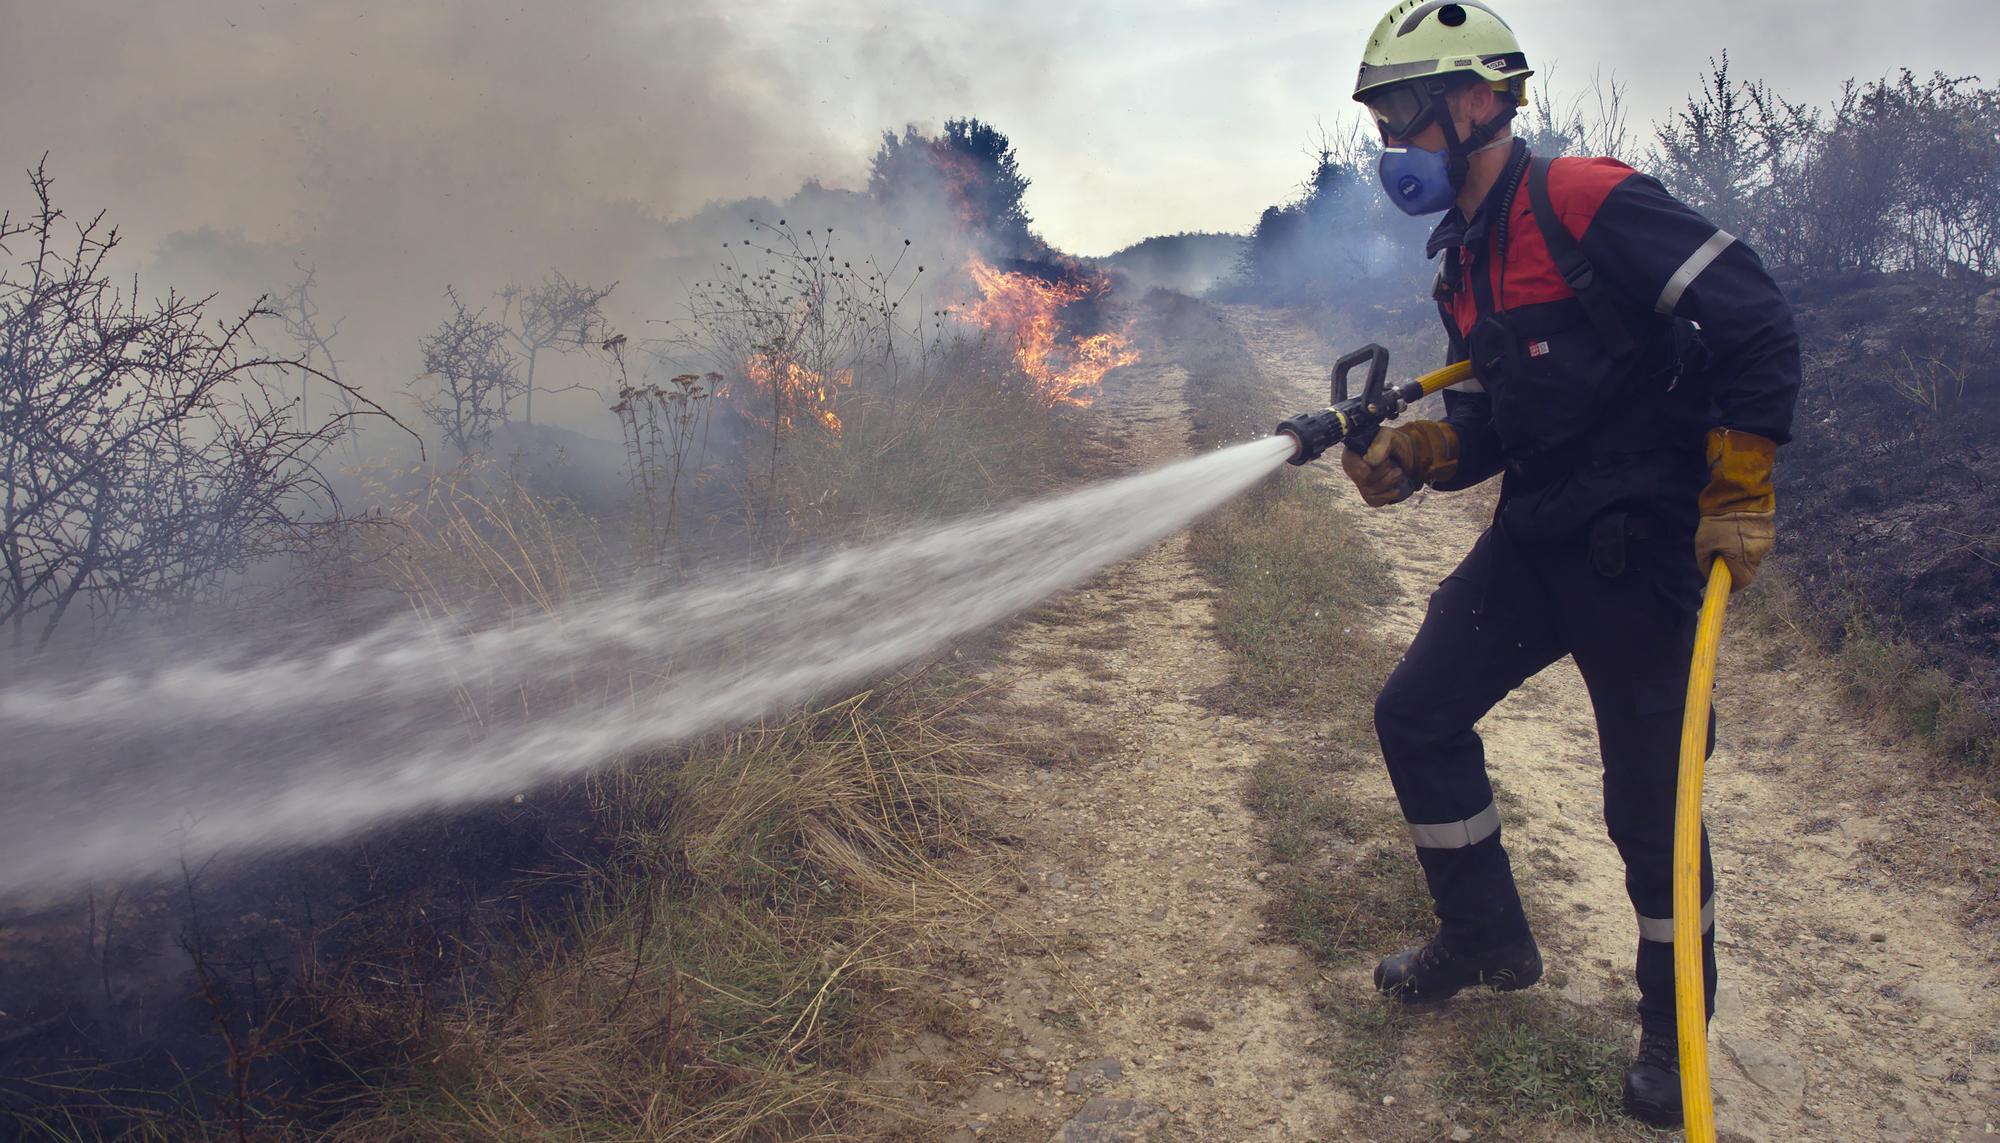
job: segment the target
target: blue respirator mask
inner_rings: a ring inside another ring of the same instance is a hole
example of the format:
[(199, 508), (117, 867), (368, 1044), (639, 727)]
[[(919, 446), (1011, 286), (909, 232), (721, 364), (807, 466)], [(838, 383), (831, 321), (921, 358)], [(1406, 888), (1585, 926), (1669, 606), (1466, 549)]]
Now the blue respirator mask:
[(1382, 184), (1395, 205), (1406, 214), (1417, 216), (1439, 213), (1452, 206), (1456, 196), (1447, 150), (1431, 151), (1413, 147), (1385, 147), (1379, 161), (1379, 173)]
[[(1436, 79), (1400, 85), (1372, 92), (1365, 101), (1386, 143), (1378, 164), (1383, 187), (1398, 208), (1412, 216), (1435, 214), (1450, 208), (1467, 175), (1468, 156), (1493, 142), (1514, 117), (1514, 106), (1505, 104), (1495, 119), (1474, 128), (1466, 139), (1459, 139), (1447, 104), (1445, 82)], [(1441, 126), (1446, 148), (1434, 151), (1408, 146), (1388, 146), (1388, 139), (1409, 139), (1434, 122)]]

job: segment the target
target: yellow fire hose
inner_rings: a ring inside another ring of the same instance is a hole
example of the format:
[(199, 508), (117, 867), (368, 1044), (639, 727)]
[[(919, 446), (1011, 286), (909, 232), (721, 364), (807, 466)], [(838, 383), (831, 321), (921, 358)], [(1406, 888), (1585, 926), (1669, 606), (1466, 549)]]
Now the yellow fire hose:
[(1673, 864), (1674, 967), (1683, 1113), (1687, 1143), (1714, 1143), (1716, 1136), (1708, 1061), (1702, 926), (1699, 894), (1702, 828), (1701, 799), (1713, 686), (1724, 616), (1733, 580), (1724, 562), (1718, 559), (1712, 564), (1700, 613), (1686, 699), (1679, 767)]

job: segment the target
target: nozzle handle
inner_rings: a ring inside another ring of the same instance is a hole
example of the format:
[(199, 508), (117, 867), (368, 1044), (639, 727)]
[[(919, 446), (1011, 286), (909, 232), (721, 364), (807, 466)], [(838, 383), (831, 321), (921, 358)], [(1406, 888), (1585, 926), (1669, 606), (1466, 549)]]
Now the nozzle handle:
[(1348, 376), (1354, 368), (1365, 362), (1369, 365), (1368, 377), (1361, 395), (1364, 406), (1373, 403), (1385, 387), (1389, 358), (1388, 350), (1375, 342), (1340, 357), (1335, 363), (1332, 375), (1332, 398), (1336, 405), (1348, 399)]

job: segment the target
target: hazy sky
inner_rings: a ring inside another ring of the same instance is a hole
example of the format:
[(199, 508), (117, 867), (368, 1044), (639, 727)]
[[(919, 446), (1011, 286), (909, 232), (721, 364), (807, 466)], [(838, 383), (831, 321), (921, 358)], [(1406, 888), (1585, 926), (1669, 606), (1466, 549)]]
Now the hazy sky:
[[(1027, 203), (1043, 236), (1072, 253), (1103, 254), (1154, 233), (1248, 229), (1265, 206), (1291, 199), (1310, 167), (1304, 152), (1318, 119), (1345, 124), (1360, 46), (1385, 0), (1198, 2), (1167, 0), (943, 0), (902, 6), (862, 0), (565, 0), (416, 0), (312, 4), (273, 0), (0, 0), (0, 209), (27, 206), (26, 168), (46, 151), (58, 202), (74, 216), (104, 209), (126, 236), (124, 268), (141, 271), (142, 292), (220, 290), (219, 308), (239, 307), (315, 265), (325, 312), (347, 320), (337, 347), (349, 377), (408, 414), (418, 338), (444, 315), (444, 286), (489, 307), (499, 287), (558, 269), (584, 281), (621, 283), (609, 314), (617, 328), (655, 334), (678, 306), (687, 265), (706, 273), (714, 237), (742, 237), (737, 211), (712, 212), (715, 228), (663, 228), (715, 201), (790, 194), (806, 179), (859, 188), (882, 129), (975, 114), (1008, 132), (1033, 183)], [(1633, 126), (1640, 138), (1696, 84), (1710, 56), (1728, 48), (1739, 76), (1764, 78), (1793, 99), (1828, 100), (1845, 76), (1878, 77), (1896, 68), (2000, 74), (2000, 0), (1681, 0), (1674, 4), (1515, 0), (1502, 5), (1538, 68), (1554, 63), (1559, 96), (1602, 70), (1626, 85)], [(574, 396), (574, 424), (602, 422), (601, 403)]]
[[(606, 201), (669, 217), (719, 196), (786, 193), (807, 175), (854, 186), (881, 127), (973, 113), (1010, 133), (1033, 182), (1029, 203), (1041, 231), (1061, 247), (1098, 254), (1158, 231), (1243, 228), (1300, 181), (1315, 116), (1342, 117), (1361, 41), (1384, 6), (1381, 0), (1205, 2), (1032, 0), (897, 5), (856, 0), (770, 0), (756, 5), (654, 0), (566, 3), (439, 2), (290, 4), (277, 0), (200, 0), (170, 4), (4, 0), (0, 64), (0, 170), (18, 171), (46, 149), (73, 202), (108, 205), (136, 241), (155, 244), (172, 231), (212, 228), (256, 241), (299, 239), (312, 230), (361, 224), (350, 199), (419, 227), (514, 215), (516, 230), (576, 225)], [(1827, 98), (1847, 75), (1876, 76), (1896, 68), (2000, 72), (2000, 5), (1993, 0), (1680, 0), (1672, 5), (1515, 0), (1501, 5), (1536, 64), (1556, 63), (1558, 88), (1581, 84), (1600, 66), (1626, 84), (1636, 125), (1661, 115), (1693, 84), (1709, 56), (1727, 47), (1741, 75), (1766, 78), (1792, 97)], [(0, 202), (18, 204), (23, 186), (10, 175)]]

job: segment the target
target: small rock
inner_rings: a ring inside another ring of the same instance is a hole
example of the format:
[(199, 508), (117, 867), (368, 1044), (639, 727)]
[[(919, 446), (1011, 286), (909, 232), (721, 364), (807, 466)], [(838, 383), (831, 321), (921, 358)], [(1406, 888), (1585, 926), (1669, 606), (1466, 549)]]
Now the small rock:
[(1107, 1056), (1086, 1064), (1078, 1065), (1069, 1071), (1064, 1084), (1064, 1091), (1070, 1094), (1084, 1094), (1094, 1089), (1116, 1082), (1122, 1078), (1122, 1069), (1118, 1058)]
[(1134, 1100), (1095, 1096), (1085, 1103), (1076, 1116), (1063, 1125), (1050, 1139), (1050, 1143), (1138, 1143), (1171, 1126), (1172, 1117), (1164, 1108)]
[(1062, 871), (1058, 870), (1047, 875), (1046, 884), (1050, 887), (1056, 889), (1064, 889), (1068, 883), (1068, 879)]
[(1261, 870), (1255, 874), (1255, 880), (1261, 884), (1270, 882), (1270, 872)]
[(1206, 1013), (1196, 1010), (1190, 1010), (1177, 1018), (1175, 1023), (1182, 1027), (1201, 1032), (1209, 1032), (1214, 1030), (1214, 1024), (1212, 1018)]
[(1805, 1065), (1795, 1057), (1768, 1043), (1743, 1037), (1725, 1036), (1720, 1038), (1722, 1046), (1748, 1079), (1790, 1110), (1803, 1106), (1807, 1079)]
[(1150, 915), (1152, 920), (1159, 921), (1163, 921), (1168, 917), (1169, 911), (1169, 907), (1165, 904), (1160, 904), (1150, 911)]
[(978, 997), (973, 997), (968, 1000), (968, 1007), (976, 1012), (983, 1007), (983, 1000)]
[(1971, 997), (1967, 990), (1957, 985), (1940, 981), (1918, 981), (1909, 984), (1903, 990), (1905, 996), (1927, 1007), (1943, 1012), (1964, 1012), (1971, 1004)]
[(1735, 982), (1727, 982), (1718, 987), (1715, 999), (1715, 1014), (1717, 1019), (1727, 1024), (1741, 1016), (1744, 1010), (1744, 1003), (1740, 988)]
[(1974, 305), (1975, 321), (1985, 324), (2000, 325), (2000, 289), (1986, 292), (1976, 300)]
[(1871, 932), (1868, 939), (1872, 943), (1885, 943), (1887, 939), (1886, 934), (1881, 932)]
[(1032, 1071), (1028, 1071), (1020, 1074), (1020, 1079), (1023, 1084), (1029, 1086), (1038, 1086), (1044, 1082), (1045, 1078), (1043, 1073)]
[(1470, 1143), (1474, 1136), (1471, 1130), (1462, 1126), (1458, 1126), (1453, 1128), (1449, 1135), (1450, 1143)]
[(1385, 1095), (1381, 1097), (1381, 1104), (1386, 1107), (1394, 1105), (1396, 1101), (1394, 1095)]

